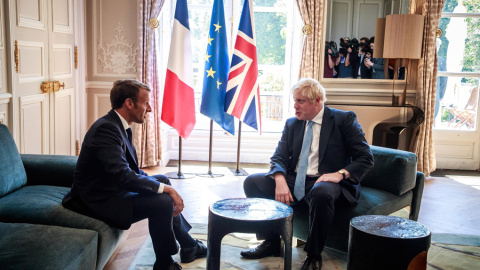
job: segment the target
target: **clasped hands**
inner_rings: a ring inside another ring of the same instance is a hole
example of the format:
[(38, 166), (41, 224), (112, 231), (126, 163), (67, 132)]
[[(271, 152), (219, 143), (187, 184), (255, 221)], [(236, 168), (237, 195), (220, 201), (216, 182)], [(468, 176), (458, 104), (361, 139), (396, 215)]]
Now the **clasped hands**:
[[(274, 177), (276, 185), (275, 192), (275, 200), (284, 203), (288, 205), (294, 201), (293, 197), (288, 187), (285, 177), (282, 173), (275, 173)], [(344, 178), (340, 173), (335, 172), (333, 173), (323, 174), (316, 180), (315, 184), (322, 182), (329, 182), (338, 183)]]

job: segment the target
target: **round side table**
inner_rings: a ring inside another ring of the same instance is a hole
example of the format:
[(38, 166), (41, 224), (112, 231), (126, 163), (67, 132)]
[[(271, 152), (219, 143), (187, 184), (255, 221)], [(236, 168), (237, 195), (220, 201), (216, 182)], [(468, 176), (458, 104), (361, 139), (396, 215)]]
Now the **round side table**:
[(347, 270), (370, 270), (374, 269), (405, 270), (413, 270), (426, 269), (427, 263), (427, 253), (430, 246), (431, 238), (431, 234), (428, 228), (421, 224), (411, 220), (393, 216), (373, 215), (366, 215), (353, 218), (350, 223)]
[(224, 236), (229, 233), (236, 232), (248, 233), (269, 232), (276, 232), (282, 237), (284, 244), (284, 270), (291, 269), (292, 259), (292, 227), (293, 209), (287, 205), (273, 200), (257, 198), (241, 198), (237, 199), (231, 199), (221, 200), (214, 203), (209, 207), (208, 232), (207, 270), (218, 270), (220, 266), (221, 242)]

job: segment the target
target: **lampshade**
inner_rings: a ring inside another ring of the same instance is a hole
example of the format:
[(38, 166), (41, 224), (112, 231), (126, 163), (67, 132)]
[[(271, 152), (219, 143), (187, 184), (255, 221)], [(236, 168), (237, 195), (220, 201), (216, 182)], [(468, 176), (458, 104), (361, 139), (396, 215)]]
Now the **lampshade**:
[(398, 14), (394, 15), (388, 15), (386, 16), (383, 58), (396, 59), (400, 58), (413, 59), (420, 59), (421, 57), (422, 44), (424, 23), (424, 19), (423, 15), (413, 14)]
[(376, 20), (375, 33), (375, 38), (373, 56), (375, 58), (384, 58), (383, 55), (384, 45), (385, 27), (386, 19), (384, 18), (377, 18)]

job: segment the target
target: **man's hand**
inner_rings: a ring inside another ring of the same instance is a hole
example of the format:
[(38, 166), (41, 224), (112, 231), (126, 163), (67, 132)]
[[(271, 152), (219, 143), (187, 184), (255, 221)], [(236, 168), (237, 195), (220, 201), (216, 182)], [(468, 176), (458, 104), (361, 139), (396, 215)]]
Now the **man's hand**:
[(342, 174), (335, 172), (336, 173), (332, 173), (324, 174), (318, 178), (316, 182), (314, 183), (316, 184), (320, 182), (328, 182), (339, 183), (343, 178)]
[(164, 188), (164, 193), (166, 193), (170, 195), (173, 201), (174, 214), (172, 215), (176, 216), (182, 212), (184, 208), (184, 205), (182, 197), (180, 196), (174, 188), (168, 185), (165, 185)]
[(285, 177), (282, 173), (276, 173), (274, 176), (275, 181), (276, 185), (275, 192), (275, 200), (284, 203), (290, 206), (290, 202), (293, 202), (293, 198), (288, 187)]
[(367, 58), (365, 58), (365, 64), (368, 68), (369, 67), (373, 66), (373, 62), (371, 62), (371, 60)]

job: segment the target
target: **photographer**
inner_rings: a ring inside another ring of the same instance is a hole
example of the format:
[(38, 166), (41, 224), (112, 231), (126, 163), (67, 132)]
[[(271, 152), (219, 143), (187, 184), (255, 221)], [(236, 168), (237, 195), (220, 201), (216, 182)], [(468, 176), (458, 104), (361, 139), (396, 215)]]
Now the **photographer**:
[(338, 78), (352, 78), (352, 68), (350, 59), (353, 52), (353, 49), (348, 38), (341, 38), (340, 41), (340, 45), (341, 47), (339, 51), (339, 57), (337, 57), (336, 61), (336, 65), (338, 72)]
[(364, 37), (363, 36), (358, 44), (359, 50), (358, 48), (358, 53), (354, 54), (355, 57), (350, 59), (350, 60), (352, 64), (353, 74), (352, 73), (353, 78), (355, 78), (359, 77), (364, 78), (364, 76), (362, 76), (362, 69), (361, 69), (363, 62), (364, 64), (364, 59), (365, 53), (363, 49), (368, 47), (369, 43), (369, 38)]
[(324, 62), (324, 78), (334, 78), (338, 77), (338, 73), (335, 69), (335, 64), (337, 56), (338, 58), (338, 53), (336, 43), (333, 41), (331, 41), (326, 43), (325, 52), (326, 50), (326, 59)]
[[(366, 64), (367, 66), (372, 67), (372, 74), (371, 78), (374, 79), (385, 79), (384, 70), (384, 59), (382, 58), (372, 58), (372, 60), (371, 61), (367, 61)], [(374, 42), (374, 38), (373, 36), (370, 40), (370, 47), (372, 51), (372, 57), (373, 55)]]
[(363, 59), (362, 63), (360, 65), (360, 74), (362, 79), (371, 79), (372, 77), (372, 73), (373, 69), (372, 68), (373, 64), (371, 60), (372, 60), (372, 51), (369, 46), (364, 46), (361, 50), (364, 56)]

